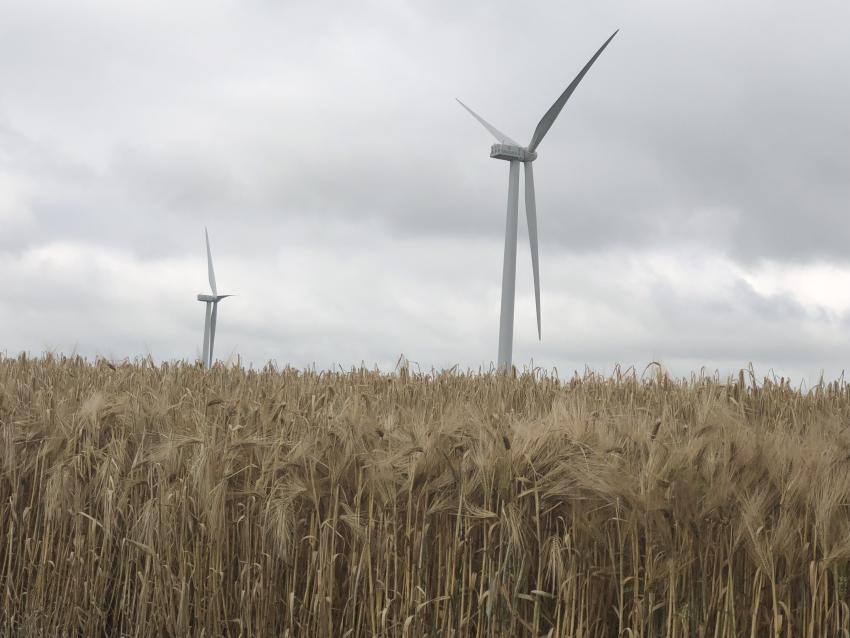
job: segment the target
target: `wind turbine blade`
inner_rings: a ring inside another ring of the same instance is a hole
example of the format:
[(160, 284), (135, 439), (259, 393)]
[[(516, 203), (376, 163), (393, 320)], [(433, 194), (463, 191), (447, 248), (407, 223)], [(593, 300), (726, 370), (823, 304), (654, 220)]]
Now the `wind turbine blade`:
[(541, 324), (539, 270), (538, 239), (535, 194), (532, 163), (530, 162), (525, 162), (525, 203), (527, 219), (528, 233), (530, 244), (533, 271), (535, 295), (537, 324), (538, 330), (538, 338), (542, 341)]
[(457, 98), (456, 101), (487, 129), (497, 140), (504, 144), (515, 146), (520, 146), (519, 144), (504, 134), (487, 122)]
[(208, 302), (204, 305), (206, 306), (204, 330), (203, 349), (203, 363), (204, 369), (209, 369), (209, 339), (211, 316), (211, 312), (210, 303)]
[(593, 56), (552, 106), (544, 115), (538, 124), (534, 132), (531, 142), (529, 143), (528, 150), (534, 152), (552, 125), (567, 101), (587, 72), (618, 32), (617, 29), (605, 42)]
[(217, 290), (214, 271), (209, 240), (208, 233), (207, 229), (205, 228), (206, 247), (207, 251), (208, 263), (208, 276), (213, 296), (217, 295)]
[(217, 315), (217, 309), (218, 303), (214, 301), (213, 305), (211, 319), (209, 353), (209, 366), (211, 369), (213, 360), (214, 352), (214, 348), (215, 334)]

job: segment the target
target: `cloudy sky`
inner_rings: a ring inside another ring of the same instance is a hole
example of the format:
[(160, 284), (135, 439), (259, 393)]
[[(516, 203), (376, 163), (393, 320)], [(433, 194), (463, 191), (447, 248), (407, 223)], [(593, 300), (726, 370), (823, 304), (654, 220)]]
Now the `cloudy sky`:
[(534, 2), (418, 0), (220, 1), (0, 1), (0, 352), (60, 352), (117, 358), (194, 359), (200, 352), (204, 308), (194, 297), (207, 289), (203, 228), (209, 226), (220, 291), (239, 294), (221, 303), (216, 357), (324, 368), (365, 364), (391, 369), (401, 353), (422, 368), (489, 366), (496, 356), (508, 165), (488, 158), (492, 138), (453, 100), (459, 97), (510, 136), (527, 142), (538, 120), (601, 43), (617, 28), (622, 29), (579, 87), (540, 147), (535, 169), (540, 237), (543, 342), (537, 341), (529, 250), (522, 208), (520, 215), (514, 360), (570, 374), (587, 366), (601, 372), (660, 360), (677, 375), (704, 368), (726, 374), (752, 362), (758, 372), (810, 379), (838, 376), (850, 360), (850, 8), (846, 0), (822, 0), (807, 6), (784, 0)]

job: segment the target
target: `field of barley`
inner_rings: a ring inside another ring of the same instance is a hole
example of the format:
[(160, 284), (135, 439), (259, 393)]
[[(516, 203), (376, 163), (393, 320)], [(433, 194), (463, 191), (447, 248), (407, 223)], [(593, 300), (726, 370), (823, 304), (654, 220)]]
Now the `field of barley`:
[(779, 379), (694, 377), (680, 382), (654, 370), (560, 379), (541, 373), (519, 375), (353, 371), (342, 373), (215, 366), (208, 374), (193, 364), (87, 362), (78, 358), (0, 358), (0, 634), (7, 636), (773, 636), (850, 636), (850, 386), (841, 381), (802, 391)]

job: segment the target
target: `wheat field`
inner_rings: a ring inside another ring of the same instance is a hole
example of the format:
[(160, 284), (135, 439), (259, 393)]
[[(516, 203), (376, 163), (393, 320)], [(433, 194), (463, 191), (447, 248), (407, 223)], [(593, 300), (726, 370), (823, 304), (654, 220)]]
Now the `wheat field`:
[(560, 379), (538, 372), (520, 375), (354, 371), (339, 373), (215, 366), (208, 374), (192, 364), (87, 362), (79, 358), (0, 358), (0, 512), (0, 628), (5, 636), (799, 636), (850, 636), (850, 387), (841, 380), (802, 392), (781, 379), (695, 377), (678, 381), (654, 370)]

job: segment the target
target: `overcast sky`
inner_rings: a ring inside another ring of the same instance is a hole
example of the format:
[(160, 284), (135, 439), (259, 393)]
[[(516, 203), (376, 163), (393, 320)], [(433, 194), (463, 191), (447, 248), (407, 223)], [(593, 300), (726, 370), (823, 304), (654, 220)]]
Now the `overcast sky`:
[(195, 359), (200, 353), (204, 309), (194, 296), (208, 290), (202, 228), (209, 226), (219, 291), (239, 295), (221, 302), (215, 356), (225, 361), (239, 354), (245, 363), (348, 368), (362, 362), (391, 370), (400, 353), (423, 368), (488, 366), (496, 358), (508, 164), (489, 158), (490, 135), (453, 101), (457, 96), (507, 134), (525, 144), (545, 111), (604, 40), (618, 27), (621, 31), (578, 87), (539, 149), (535, 167), (541, 264), (542, 342), (537, 340), (529, 249), (522, 206), (520, 212), (514, 361), (570, 373), (588, 366), (600, 372), (660, 360), (675, 374), (717, 369), (724, 375), (752, 362), (757, 370), (809, 381), (842, 373), (850, 351), (850, 2), (826, 0), (807, 5), (783, 0), (532, 2), (390, 1), (150, 1), (0, 2), (0, 352), (59, 352), (118, 358)]

